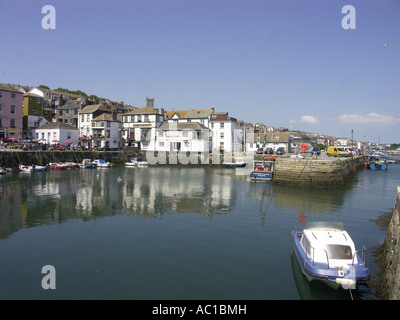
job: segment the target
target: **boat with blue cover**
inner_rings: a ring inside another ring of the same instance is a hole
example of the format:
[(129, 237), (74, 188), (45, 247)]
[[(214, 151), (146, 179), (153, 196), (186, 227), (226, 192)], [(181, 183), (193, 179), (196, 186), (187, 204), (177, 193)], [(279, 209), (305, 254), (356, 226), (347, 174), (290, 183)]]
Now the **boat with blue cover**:
[(292, 233), (293, 248), (301, 269), (308, 281), (318, 280), (327, 284), (331, 287), (337, 289), (341, 287), (344, 289), (355, 289), (357, 284), (364, 283), (370, 279), (370, 273), (365, 263), (366, 255), (366, 250), (364, 246), (361, 250), (356, 250), (354, 243), (349, 234), (345, 231), (342, 223), (336, 222), (313, 222), (307, 224), (303, 232), (298, 232), (295, 227)]
[(388, 168), (388, 159), (387, 155), (381, 152), (374, 152), (369, 155), (368, 160), (366, 164), (367, 168), (373, 170), (387, 170)]

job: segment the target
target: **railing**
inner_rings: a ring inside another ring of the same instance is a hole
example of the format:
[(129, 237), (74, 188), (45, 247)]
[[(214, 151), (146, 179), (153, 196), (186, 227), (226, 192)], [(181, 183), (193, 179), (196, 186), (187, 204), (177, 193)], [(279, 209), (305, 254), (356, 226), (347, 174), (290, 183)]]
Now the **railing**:
[(353, 255), (352, 262), (352, 266), (354, 266), (354, 261), (356, 256), (358, 252), (361, 252), (361, 258), (362, 262), (364, 265), (364, 269), (366, 269), (366, 249), (364, 245), (361, 250), (356, 250), (354, 254)]
[(307, 248), (308, 250), (308, 248), (312, 249), (312, 259), (310, 258), (306, 258), (312, 260), (313, 266), (315, 266), (315, 250), (319, 250), (324, 252), (326, 256), (326, 258), (328, 269), (330, 268), (329, 264), (329, 260), (327, 251), (324, 249), (320, 249), (312, 247), (310, 244), (306, 244), (306, 255), (309, 256)]

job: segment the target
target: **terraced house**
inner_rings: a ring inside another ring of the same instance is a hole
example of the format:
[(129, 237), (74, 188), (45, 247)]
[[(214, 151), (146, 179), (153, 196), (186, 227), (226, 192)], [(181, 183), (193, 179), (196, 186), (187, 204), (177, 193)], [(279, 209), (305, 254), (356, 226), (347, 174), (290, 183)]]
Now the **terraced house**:
[(0, 84), (0, 139), (9, 138), (18, 138), (22, 137), (23, 131), (23, 93), (17, 90), (11, 86), (6, 84)]

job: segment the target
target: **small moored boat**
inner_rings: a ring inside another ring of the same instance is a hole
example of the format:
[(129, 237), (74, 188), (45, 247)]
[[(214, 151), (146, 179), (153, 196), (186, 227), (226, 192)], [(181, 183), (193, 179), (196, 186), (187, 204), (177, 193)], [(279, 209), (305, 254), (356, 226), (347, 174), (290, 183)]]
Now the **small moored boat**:
[(12, 169), (10, 168), (9, 168), (4, 167), (0, 168), (0, 174), (2, 174), (11, 173), (12, 171)]
[(93, 160), (87, 159), (83, 159), (81, 165), (80, 163), (80, 168), (84, 168), (89, 169), (97, 168), (97, 164), (92, 161)]
[(371, 153), (368, 158), (366, 165), (367, 168), (373, 170), (387, 170), (388, 168), (388, 162), (387, 155), (381, 152), (374, 152), (376, 153)]
[(49, 163), (49, 166), (51, 170), (65, 170), (66, 168), (66, 166), (64, 164), (60, 163)]
[(113, 165), (109, 162), (104, 161), (106, 160), (101, 159), (97, 159), (93, 161), (97, 166), (98, 167), (108, 168), (112, 166)]
[(252, 181), (270, 181), (273, 179), (273, 175), (276, 157), (264, 157), (263, 161), (256, 161), (254, 167), (254, 168), (250, 175)]
[(363, 283), (369, 280), (370, 275), (365, 263), (366, 255), (366, 251), (365, 247), (357, 251), (353, 242), (350, 236), (344, 229), (342, 223), (322, 222), (314, 222), (307, 224), (303, 232), (298, 232), (295, 228), (292, 233), (293, 248), (301, 269), (308, 281), (319, 280), (336, 289), (342, 287), (345, 289), (354, 289), (356, 284)]
[(24, 165), (20, 164), (19, 167), (19, 169), (23, 172), (36, 172), (36, 169), (34, 165)]
[(129, 162), (125, 162), (125, 166), (134, 167), (148, 167), (149, 165), (147, 161), (143, 161), (139, 158), (134, 158)]
[(242, 167), (246, 167), (247, 163), (243, 158), (236, 158), (234, 162), (223, 162), (222, 165), (225, 168), (233, 168)]

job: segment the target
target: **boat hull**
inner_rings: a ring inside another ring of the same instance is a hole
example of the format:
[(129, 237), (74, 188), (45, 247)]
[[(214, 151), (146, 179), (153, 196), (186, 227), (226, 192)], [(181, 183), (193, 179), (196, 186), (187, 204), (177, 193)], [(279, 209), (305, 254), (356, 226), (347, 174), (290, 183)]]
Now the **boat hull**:
[(255, 170), (251, 172), (250, 176), (252, 181), (271, 181), (273, 178), (273, 172), (271, 171), (267, 171)]
[(387, 170), (388, 166), (387, 163), (378, 164), (374, 162), (370, 162), (372, 163), (369, 163), (369, 168), (372, 170)]
[(221, 165), (225, 168), (235, 168), (246, 167), (246, 162), (242, 163), (224, 163)]

